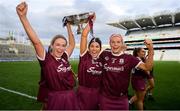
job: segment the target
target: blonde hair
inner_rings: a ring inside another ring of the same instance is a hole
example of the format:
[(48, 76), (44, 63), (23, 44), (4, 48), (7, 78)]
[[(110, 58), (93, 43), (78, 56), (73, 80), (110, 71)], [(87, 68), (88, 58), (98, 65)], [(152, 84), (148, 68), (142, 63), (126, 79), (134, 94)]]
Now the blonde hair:
[(122, 43), (124, 44), (123, 38), (121, 34), (113, 34), (111, 35), (109, 41), (110, 39), (110, 42), (113, 37), (117, 37), (121, 38)]

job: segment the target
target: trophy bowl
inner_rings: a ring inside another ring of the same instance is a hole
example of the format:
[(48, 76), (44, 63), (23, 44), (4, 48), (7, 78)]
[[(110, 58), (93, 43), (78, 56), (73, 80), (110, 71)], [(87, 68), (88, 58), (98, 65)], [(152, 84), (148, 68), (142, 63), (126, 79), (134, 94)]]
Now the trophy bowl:
[(67, 22), (70, 23), (70, 24), (78, 27), (77, 30), (77, 34), (81, 34), (83, 28), (83, 24), (88, 22), (89, 21), (89, 17), (93, 15), (95, 13), (93, 12), (85, 12), (87, 13), (82, 13), (73, 15), (65, 16), (62, 21), (63, 22), (63, 26), (66, 26)]
[(87, 23), (88, 21), (89, 16), (93, 15), (94, 12), (88, 12), (84, 13), (78, 14), (66, 16), (63, 18), (63, 22), (65, 18), (67, 22), (68, 22), (72, 25), (74, 25), (78, 26), (80, 24)]

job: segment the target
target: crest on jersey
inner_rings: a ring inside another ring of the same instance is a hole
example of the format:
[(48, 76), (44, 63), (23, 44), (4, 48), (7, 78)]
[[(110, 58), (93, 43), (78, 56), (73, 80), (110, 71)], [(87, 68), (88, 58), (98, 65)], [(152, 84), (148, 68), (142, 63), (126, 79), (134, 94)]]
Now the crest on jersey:
[(106, 55), (105, 60), (108, 61), (109, 59), (108, 55), (107, 57)]
[(124, 64), (124, 59), (119, 59), (119, 64)]

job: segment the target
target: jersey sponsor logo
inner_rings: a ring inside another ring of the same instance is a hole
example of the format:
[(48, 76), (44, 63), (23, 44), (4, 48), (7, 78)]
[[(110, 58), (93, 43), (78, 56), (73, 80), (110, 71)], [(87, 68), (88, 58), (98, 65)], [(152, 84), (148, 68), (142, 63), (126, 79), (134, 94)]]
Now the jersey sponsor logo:
[(66, 66), (62, 66), (64, 65), (62, 64), (58, 66), (57, 71), (58, 72), (65, 72), (63, 73), (70, 71), (71, 70), (71, 66), (65, 67)]
[(117, 72), (124, 71), (124, 66), (116, 67), (114, 67), (108, 66), (107, 62), (105, 65), (104, 63), (104, 68), (106, 71)]
[(93, 75), (101, 75), (102, 73), (102, 71), (95, 70), (97, 69), (94, 67), (90, 67), (87, 71), (87, 72), (92, 74)]

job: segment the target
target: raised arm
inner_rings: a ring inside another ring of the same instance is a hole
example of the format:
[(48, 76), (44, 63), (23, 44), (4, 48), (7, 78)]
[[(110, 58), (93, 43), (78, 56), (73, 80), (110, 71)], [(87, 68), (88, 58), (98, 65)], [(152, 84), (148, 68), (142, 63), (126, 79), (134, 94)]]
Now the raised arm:
[(153, 60), (154, 62), (153, 58), (154, 54), (153, 44), (151, 39), (145, 39), (145, 44), (148, 49), (148, 58), (147, 58), (145, 63), (142, 63), (137, 67), (146, 71), (150, 71), (151, 70), (153, 66)]
[[(87, 49), (87, 37), (90, 31), (90, 27), (88, 22), (85, 28), (84, 28), (81, 35), (80, 48), (80, 55), (82, 55)], [(94, 12), (93, 17), (93, 21), (95, 21), (96, 17)]]
[(68, 34), (69, 44), (66, 50), (69, 56), (70, 57), (74, 49), (75, 45), (75, 41), (74, 36), (72, 32), (71, 27), (69, 23), (67, 23), (67, 26), (66, 24)]
[(45, 55), (43, 54), (45, 54), (45, 50), (40, 40), (35, 32), (31, 26), (31, 25), (28, 20), (26, 14), (27, 16), (28, 5), (24, 2), (23, 2), (19, 4), (16, 8), (17, 13), (24, 28), (26, 32), (34, 47), (37, 55), (42, 59), (44, 59)]

